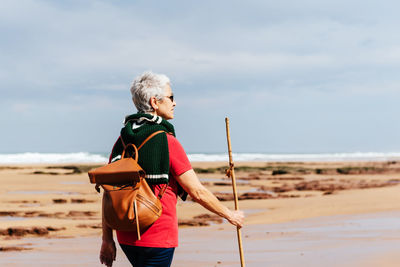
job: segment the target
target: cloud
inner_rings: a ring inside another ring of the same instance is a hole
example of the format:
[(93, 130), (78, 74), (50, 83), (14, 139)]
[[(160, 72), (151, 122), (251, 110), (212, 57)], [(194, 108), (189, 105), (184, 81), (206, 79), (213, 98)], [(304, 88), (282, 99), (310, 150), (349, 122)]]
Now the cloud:
[(14, 103), (12, 106), (11, 110), (14, 112), (19, 113), (26, 113), (30, 111), (31, 111), (32, 107), (32, 105), (27, 103)]
[[(229, 77), (266, 76), (274, 83), (274, 79), (292, 80), (315, 74), (320, 78), (329, 80), (331, 75), (350, 68), (357, 73), (363, 73), (365, 68), (373, 65), (375, 69), (399, 66), (399, 56), (398, 37), (391, 37), (392, 26), (384, 21), (380, 24), (365, 14), (358, 14), (349, 22), (350, 15), (340, 9), (338, 4), (328, 3), (327, 7), (314, 1), (308, 1), (290, 6), (253, 1), (245, 8), (236, 1), (231, 8), (217, 3), (212, 10), (207, 11), (203, 6), (198, 9), (185, 5), (182, 11), (173, 11), (172, 16), (156, 8), (150, 9), (144, 4), (117, 4), (106, 1), (90, 1), (85, 4), (68, 1), (64, 4), (41, 1), (24, 1), (24, 9), (10, 2), (3, 19), (9, 27), (3, 30), (5, 41), (2, 48), (8, 52), (3, 58), (1, 75), (8, 78), (2, 80), (3, 87), (33, 87), (42, 92), (48, 88), (92, 90), (98, 83), (100, 88), (112, 90), (124, 79), (132, 80), (132, 76), (147, 69), (169, 73), (179, 81), (200, 80), (205, 76), (211, 79), (232, 79)], [(255, 21), (250, 11), (261, 21)], [(72, 8), (67, 3), (73, 3)]]
[[(289, 121), (294, 115), (303, 123), (302, 116), (311, 116), (314, 109), (318, 108), (320, 123), (324, 125), (323, 117), (334, 118), (334, 109), (344, 101), (346, 112), (351, 112), (354, 103), (362, 101), (371, 105), (373, 99), (381, 100), (382, 104), (374, 107), (378, 112), (389, 106), (392, 112), (398, 111), (390, 101), (399, 97), (400, 36), (397, 27), (400, 20), (397, 13), (400, 4), (392, 0), (385, 4), (371, 1), (319, 1), (313, 0), (291, 1), (211, 1), (196, 2), (192, 1), (57, 1), (2, 1), (0, 13), (0, 33), (2, 37), (0, 59), (0, 81), (2, 110), (10, 113), (3, 120), (12, 124), (20, 114), (31, 114), (31, 119), (52, 121), (52, 116), (69, 119), (70, 113), (79, 120), (76, 124), (81, 126), (98, 113), (107, 124), (132, 110), (129, 87), (134, 77), (146, 70), (165, 73), (171, 77), (179, 105), (178, 110), (184, 122), (190, 121), (186, 116), (200, 116), (199, 123), (208, 123), (205, 118), (212, 115), (221, 116), (228, 114), (236, 116), (247, 126), (247, 113), (259, 113)], [(367, 105), (354, 104), (365, 112)], [(31, 130), (41, 131), (33, 124)], [(280, 136), (278, 129), (271, 135)]]

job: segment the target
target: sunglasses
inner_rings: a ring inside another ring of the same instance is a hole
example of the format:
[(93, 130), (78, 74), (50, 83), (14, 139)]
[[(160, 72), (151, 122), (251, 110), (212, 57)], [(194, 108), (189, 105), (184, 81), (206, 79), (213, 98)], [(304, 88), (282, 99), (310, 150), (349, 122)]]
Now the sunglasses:
[(174, 95), (170, 95), (172, 96), (165, 96), (171, 100), (171, 102), (174, 102)]

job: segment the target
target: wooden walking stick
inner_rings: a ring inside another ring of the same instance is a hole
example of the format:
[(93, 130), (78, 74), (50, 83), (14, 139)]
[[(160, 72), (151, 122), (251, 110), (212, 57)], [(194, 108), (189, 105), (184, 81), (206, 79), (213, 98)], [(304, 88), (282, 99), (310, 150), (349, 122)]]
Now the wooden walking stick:
[[(225, 117), (228, 148), (229, 158), (229, 168), (230, 169), (226, 170), (226, 175), (232, 179), (233, 192), (234, 196), (235, 206), (235, 210), (239, 210), (238, 204), (238, 200), (236, 187), (236, 183), (234, 171), (234, 165), (232, 157), (232, 153), (230, 136), (229, 125), (229, 119)], [(245, 267), (245, 264), (243, 251), (242, 244), (241, 231), (239, 227), (237, 227), (237, 233), (239, 249), (240, 255), (241, 267)]]

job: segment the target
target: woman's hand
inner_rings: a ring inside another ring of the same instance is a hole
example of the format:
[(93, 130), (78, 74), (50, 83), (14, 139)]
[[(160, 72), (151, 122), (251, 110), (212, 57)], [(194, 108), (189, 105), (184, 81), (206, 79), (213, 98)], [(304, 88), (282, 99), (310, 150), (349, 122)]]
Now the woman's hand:
[(227, 219), (231, 224), (236, 226), (240, 228), (243, 226), (244, 218), (244, 212), (240, 210), (230, 210), (229, 217), (228, 215)]
[(100, 262), (108, 267), (111, 267), (116, 258), (116, 249), (115, 242), (111, 240), (112, 241), (109, 241), (103, 240), (100, 252)]

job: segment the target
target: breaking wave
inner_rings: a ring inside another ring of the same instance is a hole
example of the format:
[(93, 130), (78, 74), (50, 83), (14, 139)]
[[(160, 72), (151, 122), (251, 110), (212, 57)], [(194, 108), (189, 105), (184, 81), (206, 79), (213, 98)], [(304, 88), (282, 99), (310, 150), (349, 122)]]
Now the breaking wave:
[[(273, 162), (291, 162), (312, 161), (316, 162), (327, 161), (379, 161), (400, 160), (400, 152), (381, 153), (377, 152), (356, 152), (352, 153), (331, 153), (309, 154), (296, 154), (248, 153), (233, 153), (233, 161), (250, 161)], [(52, 163), (106, 163), (108, 160), (108, 155), (99, 153), (78, 152), (76, 153), (43, 153), (28, 152), (24, 153), (0, 154), (0, 164), (29, 164)], [(198, 162), (228, 161), (228, 157), (227, 153), (188, 153), (189, 161)]]

